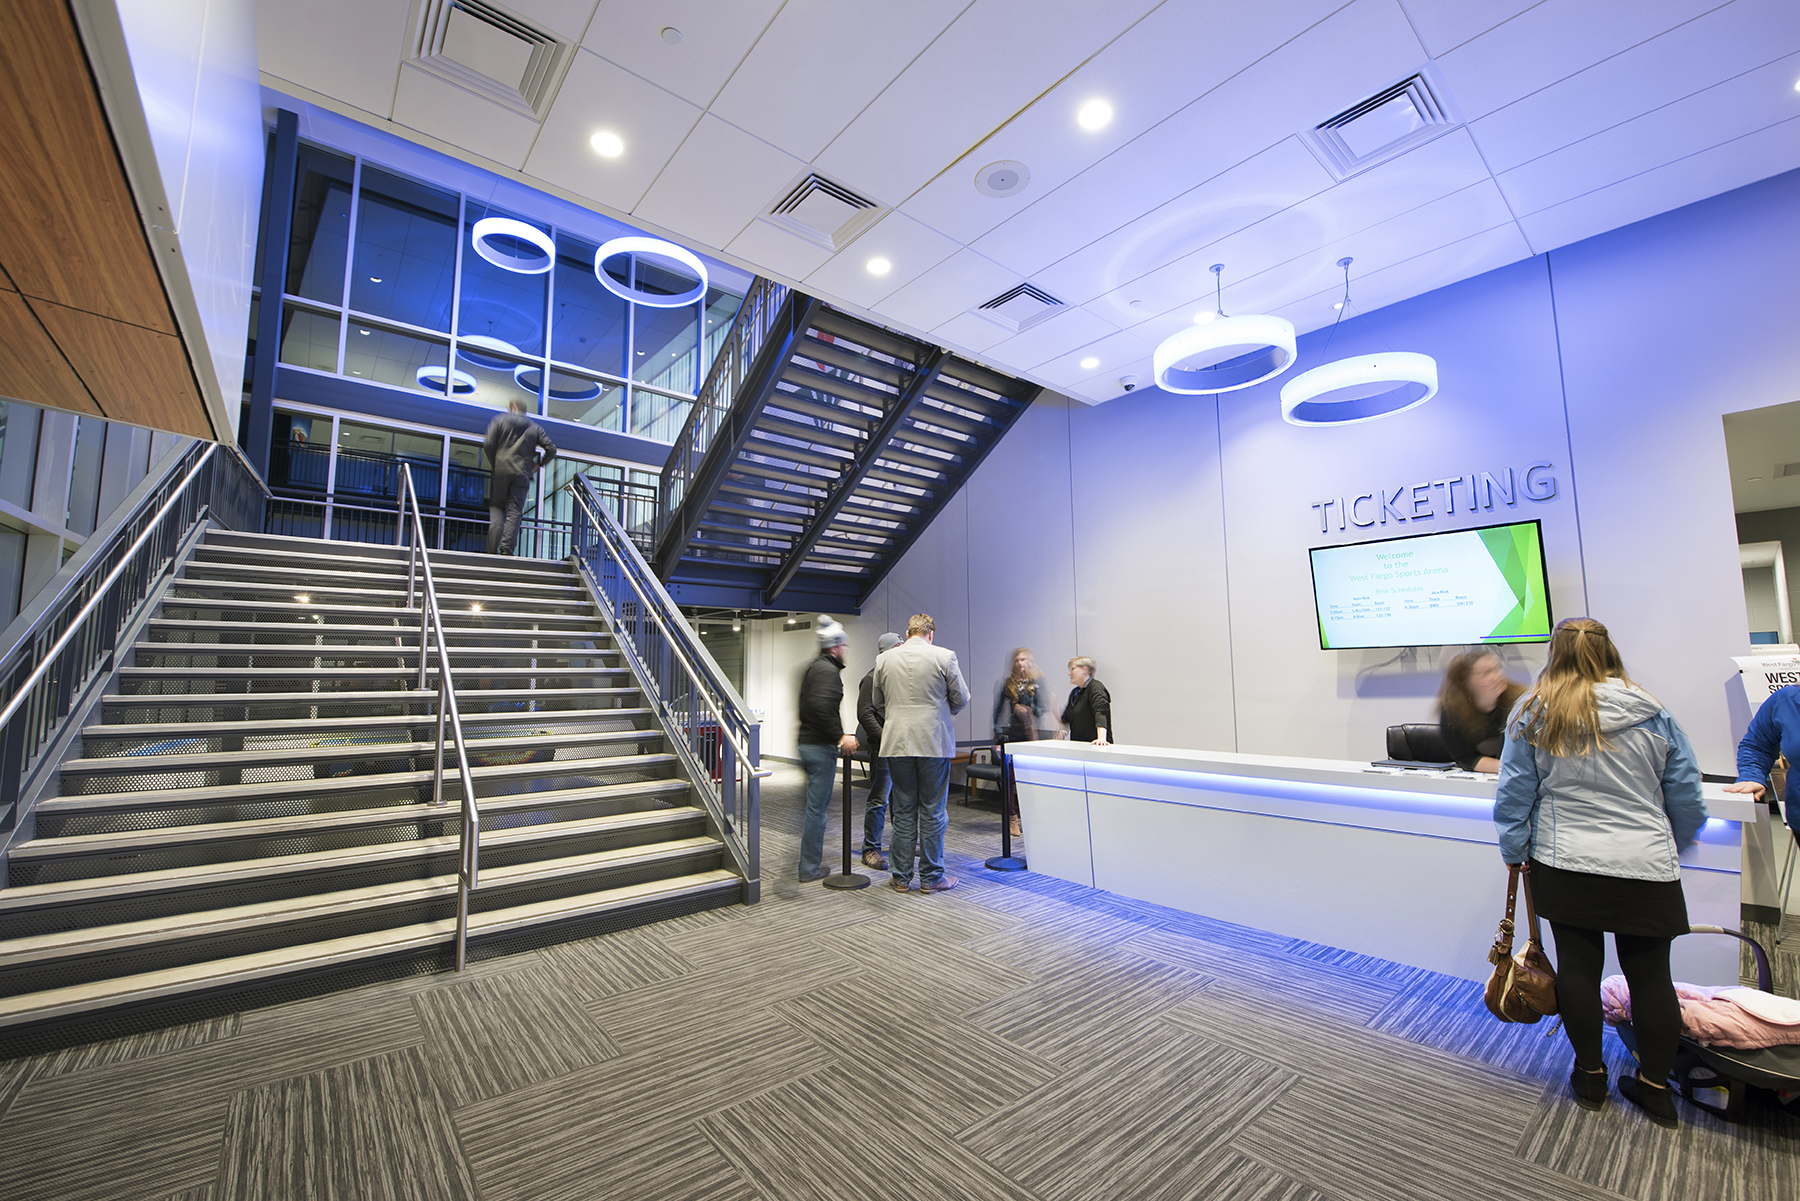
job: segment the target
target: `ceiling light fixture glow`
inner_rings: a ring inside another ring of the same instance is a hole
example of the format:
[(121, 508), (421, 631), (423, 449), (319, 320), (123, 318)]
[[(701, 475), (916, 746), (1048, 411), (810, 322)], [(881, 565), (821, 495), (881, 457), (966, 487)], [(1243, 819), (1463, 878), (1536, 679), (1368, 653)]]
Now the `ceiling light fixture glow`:
[(450, 379), (449, 394), (458, 396), (471, 394), (476, 390), (477, 381), (470, 373), (460, 370), (450, 371), (443, 365), (426, 365), (416, 370), (415, 379), (419, 386), (441, 394), (446, 392), (446, 379)]
[(1439, 390), (1436, 361), (1423, 353), (1390, 351), (1334, 361), (1304, 372), (1286, 384), (1281, 391), (1282, 419), (1294, 425), (1341, 425), (1368, 421), (1400, 413), (1428, 402)]
[(888, 274), (892, 266), (891, 262), (883, 256), (869, 259), (866, 265), (867, 270), (872, 274), (879, 276)]
[(1083, 129), (1094, 131), (1104, 128), (1113, 118), (1113, 108), (1107, 101), (1100, 99), (1093, 99), (1082, 105), (1077, 114), (1077, 121)]
[(1204, 324), (1212, 322), (1218, 317), (1218, 313), (1211, 311), (1205, 311), (1195, 315), (1193, 319), (1193, 324)]
[[(620, 298), (636, 304), (657, 308), (680, 308), (704, 299), (709, 288), (709, 277), (704, 263), (691, 251), (666, 240), (642, 236), (628, 236), (610, 240), (595, 250), (594, 273), (601, 285)], [(697, 277), (696, 287), (677, 295), (660, 295), (623, 284), (604, 270), (604, 262), (621, 253), (645, 254), (672, 259), (690, 269)]]
[(1079, 366), (1085, 370), (1091, 370), (1100, 366), (1100, 360), (1096, 357), (1091, 356), (1081, 359)]
[(1267, 315), (1225, 316), (1222, 307), (1222, 264), (1214, 264), (1210, 269), (1214, 275), (1217, 311), (1208, 320), (1180, 330), (1159, 344), (1153, 357), (1155, 383), (1166, 391), (1183, 394), (1215, 394), (1247, 388), (1280, 374), (1294, 363), (1296, 356), (1296, 337), (1293, 325), (1284, 319)]
[(546, 274), (554, 264), (555, 247), (547, 233), (525, 222), (505, 217), (485, 217), (475, 222), (472, 231), (472, 244), (477, 253), (486, 261), (507, 271), (523, 274)]
[(595, 152), (605, 157), (616, 157), (622, 154), (624, 147), (622, 139), (615, 133), (608, 131), (600, 131), (593, 134), (590, 139), (590, 145)]

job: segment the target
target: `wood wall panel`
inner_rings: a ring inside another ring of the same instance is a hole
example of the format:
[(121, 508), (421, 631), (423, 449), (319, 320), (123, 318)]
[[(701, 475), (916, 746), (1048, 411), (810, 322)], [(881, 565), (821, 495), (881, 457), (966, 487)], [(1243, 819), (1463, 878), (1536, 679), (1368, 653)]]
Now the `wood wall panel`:
[(27, 300), (107, 418), (210, 440), (215, 436), (198, 396), (185, 349), (179, 337), (43, 301)]
[(98, 415), (101, 410), (22, 297), (12, 290), (0, 290), (0, 394), (36, 405)]

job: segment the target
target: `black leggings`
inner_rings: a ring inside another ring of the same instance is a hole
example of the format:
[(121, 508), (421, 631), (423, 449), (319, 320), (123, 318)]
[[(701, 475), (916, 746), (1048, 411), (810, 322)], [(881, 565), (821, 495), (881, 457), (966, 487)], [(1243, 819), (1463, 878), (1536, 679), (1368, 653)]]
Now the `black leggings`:
[[(1681, 1015), (1670, 972), (1670, 938), (1656, 938), (1614, 933), (1619, 962), (1630, 988), (1632, 1020), (1636, 1038), (1640, 1071), (1645, 1080), (1665, 1084), (1673, 1067), (1681, 1029)], [(1602, 1044), (1603, 1021), (1600, 987), (1604, 962), (1604, 932), (1550, 922), (1556, 947), (1557, 997), (1560, 1015), (1580, 1070), (1603, 1069)]]

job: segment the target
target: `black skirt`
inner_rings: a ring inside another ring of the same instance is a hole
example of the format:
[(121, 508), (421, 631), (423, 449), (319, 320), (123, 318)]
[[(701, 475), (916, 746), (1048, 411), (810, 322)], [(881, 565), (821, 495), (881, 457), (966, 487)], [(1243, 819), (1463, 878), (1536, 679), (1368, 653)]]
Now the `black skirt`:
[(1551, 867), (1533, 859), (1529, 877), (1536, 910), (1542, 919), (1568, 926), (1651, 938), (1672, 938), (1688, 933), (1689, 921), (1681, 881), (1651, 881), (1577, 872)]

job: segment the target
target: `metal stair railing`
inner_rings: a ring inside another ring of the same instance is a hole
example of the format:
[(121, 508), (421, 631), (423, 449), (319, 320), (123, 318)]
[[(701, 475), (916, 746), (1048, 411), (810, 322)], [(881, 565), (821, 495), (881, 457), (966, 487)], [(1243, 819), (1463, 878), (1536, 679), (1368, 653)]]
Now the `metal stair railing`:
[(111, 674), (121, 638), (145, 603), (157, 600), (189, 530), (209, 517), (234, 530), (260, 531), (269, 491), (235, 444), (195, 442), (115, 525), (99, 551), (52, 596), (32, 602), (40, 612), (22, 638), (0, 658), (0, 678), (8, 698), (0, 713), (0, 834), (17, 827), (22, 783), (60, 736), (80, 694), (101, 674)]
[(732, 410), (736, 396), (768, 334), (777, 322), (791, 289), (761, 276), (757, 278), (741, 303), (729, 333), (720, 348), (662, 471), (653, 541), (659, 546), (674, 515), (679, 509), (712, 444), (713, 437)]
[(407, 609), (413, 608), (416, 596), (420, 615), (420, 647), (417, 689), (424, 690), (431, 643), (435, 638), (439, 678), (437, 704), (432, 806), (443, 806), (445, 728), (447, 716), (462, 793), (457, 922), (454, 942), (456, 971), (465, 969), (470, 894), (479, 888), (480, 820), (448, 655), (446, 638), (427, 549), (424, 528), (410, 464), (401, 463), (399, 522), (404, 531), (410, 516), (410, 543), (407, 580)]
[(574, 558), (615, 632), (620, 650), (646, 690), (647, 698), (662, 721), (669, 742), (688, 771), (694, 791), (701, 796), (746, 884), (746, 900), (755, 900), (759, 887), (760, 780), (773, 773), (760, 767), (760, 725), (692, 631), (638, 549), (585, 476), (578, 476), (568, 484), (574, 499)]

